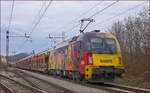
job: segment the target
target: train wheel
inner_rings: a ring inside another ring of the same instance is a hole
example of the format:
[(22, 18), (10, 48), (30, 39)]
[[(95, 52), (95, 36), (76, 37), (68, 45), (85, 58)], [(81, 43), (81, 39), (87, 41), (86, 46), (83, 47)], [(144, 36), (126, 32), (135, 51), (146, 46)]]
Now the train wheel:
[(60, 77), (64, 78), (62, 77), (64, 77), (63, 74), (63, 70), (61, 70), (60, 73)]
[(80, 80), (82, 83), (86, 83), (89, 82), (85, 79), (85, 75), (81, 74), (80, 75)]
[(75, 72), (75, 79), (78, 83), (79, 82), (81, 81), (80, 74), (79, 72)]
[(72, 72), (72, 79), (75, 81), (77, 78), (76, 72)]
[(84, 75), (80, 74), (79, 75), (79, 79), (81, 82), (84, 78)]

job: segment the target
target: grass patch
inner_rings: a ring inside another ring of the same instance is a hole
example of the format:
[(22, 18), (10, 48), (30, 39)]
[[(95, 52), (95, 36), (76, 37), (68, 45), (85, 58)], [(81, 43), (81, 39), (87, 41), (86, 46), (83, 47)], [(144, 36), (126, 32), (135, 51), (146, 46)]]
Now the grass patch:
[(124, 84), (138, 87), (143, 87), (141, 88), (146, 87), (146, 81), (144, 79), (140, 78), (124, 78), (120, 80), (119, 79), (120, 83)]

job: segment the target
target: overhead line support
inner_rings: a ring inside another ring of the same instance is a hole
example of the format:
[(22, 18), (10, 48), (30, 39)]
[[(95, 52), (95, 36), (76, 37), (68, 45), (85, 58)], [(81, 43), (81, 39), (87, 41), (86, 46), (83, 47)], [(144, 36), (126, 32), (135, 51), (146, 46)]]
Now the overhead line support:
[(8, 62), (9, 50), (9, 30), (7, 30), (6, 33), (6, 65), (7, 63), (6, 69), (8, 69)]
[(30, 36), (25, 33), (25, 35), (19, 35), (21, 36), (17, 35), (9, 35), (9, 30), (7, 30), (6, 33), (6, 62), (7, 64), (6, 69), (8, 69), (8, 65), (9, 53), (9, 38), (12, 37), (21, 37), (30, 38)]

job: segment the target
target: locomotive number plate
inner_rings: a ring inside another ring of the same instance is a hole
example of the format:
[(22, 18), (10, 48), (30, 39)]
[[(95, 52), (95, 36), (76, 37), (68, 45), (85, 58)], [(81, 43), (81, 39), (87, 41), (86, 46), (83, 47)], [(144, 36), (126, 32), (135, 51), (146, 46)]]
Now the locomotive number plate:
[(105, 63), (111, 63), (113, 61), (111, 60), (100, 60), (100, 62)]

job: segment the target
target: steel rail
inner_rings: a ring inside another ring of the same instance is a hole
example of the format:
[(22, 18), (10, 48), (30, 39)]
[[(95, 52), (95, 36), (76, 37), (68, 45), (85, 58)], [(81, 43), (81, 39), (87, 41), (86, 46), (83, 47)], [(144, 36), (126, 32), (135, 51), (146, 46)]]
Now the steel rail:
[[(88, 87), (95, 88), (96, 89), (100, 89), (102, 88), (98, 88), (98, 87), (98, 85), (95, 85), (93, 86), (93, 84), (88, 84), (84, 82), (80, 82), (76, 81), (78, 82), (71, 80), (62, 78), (55, 76), (51, 76), (54, 78), (62, 80), (73, 83), (81, 85)], [(112, 92), (113, 90), (113, 93), (128, 92), (132, 92), (131, 91), (120, 89), (115, 88), (111, 89), (108, 87), (103, 87), (102, 90), (109, 91), (111, 91)], [(31, 77), (31, 76), (40, 80), (44, 82), (47, 81), (42, 79), (41, 79), (33, 75), (32, 75), (25, 73), (27, 75)], [(50, 76), (48, 75), (43, 73), (33, 72), (35, 73), (47, 76)], [(24, 73), (24, 70), (20, 69), (17, 68), (17, 70)], [(62, 87), (58, 87), (57, 85), (50, 83), (53, 85), (59, 88), (66, 89)], [(72, 93), (74, 91), (66, 90), (70, 92), (68, 93)], [(96, 88), (95, 86), (97, 86)], [(31, 70), (31, 72), (32, 72), (32, 71)], [(85, 84), (86, 84), (86, 85), (85, 86)], [(119, 91), (120, 92), (118, 92), (118, 91)]]
[(14, 91), (9, 88), (1, 82), (0, 81), (0, 85), (2, 89), (5, 89), (3, 90), (7, 92), (5, 93), (16, 93)]
[(125, 85), (119, 84), (108, 82), (104, 83), (104, 84), (108, 85), (119, 88), (132, 90), (135, 91), (133, 90), (137, 91), (146, 92), (150, 93), (150, 89), (142, 88), (136, 87)]
[[(144, 93), (142, 92), (146, 93), (150, 93), (150, 89), (141, 88), (130, 86), (128, 86), (120, 84), (113, 83), (109, 82), (105, 82), (104, 85), (105, 86), (99, 85), (99, 83), (92, 84), (86, 84), (89, 86), (95, 88), (93, 87), (98, 88), (98, 86), (101, 86), (107, 89), (106, 90), (108, 89), (111, 90), (123, 92), (140, 92)], [(75, 82), (71, 80), (68, 81), (71, 81), (73, 83), (82, 84), (80, 85), (84, 84), (86, 83), (81, 82), (83, 83), (79, 82)], [(57, 77), (57, 79), (62, 79), (66, 81), (66, 79)], [(16, 70), (21, 70), (19, 71), (23, 72), (23, 70), (18, 69)], [(33, 77), (38, 78), (38, 77), (33, 76)], [(43, 74), (47, 76), (49, 75)], [(55, 75), (54, 78), (56, 78)], [(91, 86), (91, 85), (95, 85), (93, 86)], [(41, 74), (43, 73), (38, 73)], [(30, 74), (29, 76), (31, 76)]]
[(37, 88), (41, 90), (43, 90), (35, 84), (33, 82), (26, 78), (28, 76), (26, 75), (24, 76), (17, 72), (13, 71), (12, 72), (14, 73), (25, 80), (27, 82), (33, 87)]
[[(34, 87), (26, 85), (17, 81), (10, 78), (4, 75), (0, 74), (1, 77), (2, 75), (2, 77), (10, 80), (20, 85), (29, 89), (32, 89), (30, 90), (34, 92), (32, 93), (47, 93), (47, 92)], [(9, 92), (8, 91), (8, 93), (9, 93)]]
[[(65, 88), (64, 88), (52, 83), (46, 81), (35, 76), (28, 74), (23, 71), (19, 69), (15, 69), (17, 70), (23, 73), (24, 73), (25, 76), (31, 77), (37, 79), (41, 81), (49, 84), (62, 90), (66, 91), (68, 93), (72, 93), (74, 92), (69, 90)], [(24, 77), (24, 79), (29, 81), (27, 78), (22, 75), (19, 74), (15, 72), (12, 73), (14, 73), (20, 76), (20, 77)], [(31, 83), (34, 85), (35, 85), (32, 81)]]

